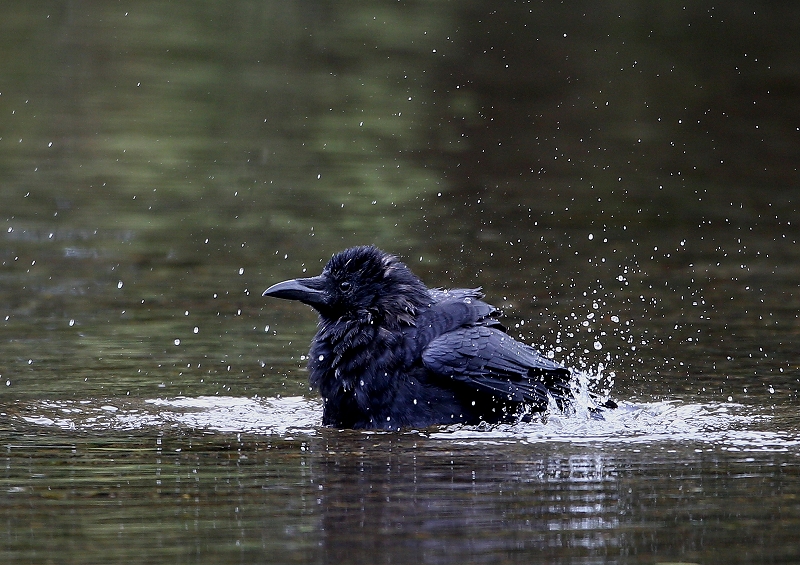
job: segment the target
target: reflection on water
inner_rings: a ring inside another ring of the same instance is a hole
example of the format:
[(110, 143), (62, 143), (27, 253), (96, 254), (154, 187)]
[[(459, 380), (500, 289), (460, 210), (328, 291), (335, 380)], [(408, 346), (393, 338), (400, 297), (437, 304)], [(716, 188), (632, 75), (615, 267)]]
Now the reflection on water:
[[(299, 399), (207, 398), (154, 399), (136, 407), (113, 401), (39, 402), (17, 408), (5, 449), (0, 489), (6, 493), (1, 515), (25, 536), (5, 536), (0, 551), (9, 559), (42, 562), (56, 549), (70, 562), (129, 560), (140, 563), (167, 559), (246, 563), (268, 553), (274, 561), (368, 562), (377, 555), (389, 562), (450, 562), (456, 560), (565, 561), (641, 560), (666, 562), (684, 555), (701, 562), (727, 562), (743, 551), (759, 561), (798, 550), (793, 524), (799, 519), (798, 437), (767, 431), (769, 418), (736, 405), (627, 404), (587, 435), (587, 421), (549, 416), (548, 421), (487, 429), (448, 428), (400, 433), (344, 431), (313, 427), (321, 412), (317, 403)], [(769, 536), (775, 544), (753, 545), (756, 536)], [(760, 497), (759, 505), (743, 504), (749, 497)]]

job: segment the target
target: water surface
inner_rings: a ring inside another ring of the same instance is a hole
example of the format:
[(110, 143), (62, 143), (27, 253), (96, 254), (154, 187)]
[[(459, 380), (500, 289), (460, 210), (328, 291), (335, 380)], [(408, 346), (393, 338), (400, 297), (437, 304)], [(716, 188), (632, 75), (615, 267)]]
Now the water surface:
[[(0, 558), (5, 563), (242, 563), (267, 562), (472, 563), (705, 563), (796, 562), (800, 553), (800, 426), (798, 186), (800, 139), (797, 8), (788, 4), (738, 2), (686, 5), (435, 2), (238, 2), (219, 3), (10, 2), (0, 25), (0, 441), (3, 452)], [(317, 319), (304, 305), (261, 299), (263, 288), (285, 278), (318, 272), (333, 251), (369, 242), (400, 255), (430, 286), (482, 287), (513, 334), (587, 376), (622, 405), (603, 420), (552, 412), (527, 424), (371, 433), (320, 428), (321, 405), (308, 386), (304, 360)]]

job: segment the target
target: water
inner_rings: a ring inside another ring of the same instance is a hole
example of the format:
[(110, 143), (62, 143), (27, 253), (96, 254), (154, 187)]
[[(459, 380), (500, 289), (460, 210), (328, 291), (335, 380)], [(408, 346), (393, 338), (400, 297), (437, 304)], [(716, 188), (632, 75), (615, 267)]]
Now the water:
[(5, 555), (17, 561), (44, 562), (55, 552), (70, 561), (254, 561), (382, 561), (523, 560), (569, 562), (695, 560), (699, 562), (780, 559), (796, 552), (798, 437), (775, 430), (771, 416), (737, 404), (703, 405), (665, 402), (623, 406), (604, 422), (565, 418), (488, 430), (455, 428), (397, 433), (341, 431), (314, 427), (320, 415), (319, 403), (303, 399), (254, 399), (210, 397), (98, 405), (94, 403), (47, 402), (23, 409), (25, 425), (6, 435), (5, 512), (13, 516), (4, 545)]
[[(800, 429), (797, 349), (800, 266), (797, 196), (799, 152), (796, 8), (769, 4), (662, 6), (571, 4), (400, 3), (378, 7), (356, 2), (281, 3), (238, 1), (217, 7), (188, 3), (11, 3), (4, 11), (0, 39), (0, 442), (3, 453), (0, 560), (12, 563), (492, 562), (595, 563), (693, 563), (796, 562), (800, 554)], [(308, 388), (304, 357), (317, 320), (304, 305), (261, 299), (262, 290), (278, 280), (318, 272), (334, 250), (370, 242), (400, 255), (431, 286), (482, 286), (514, 335), (580, 372), (621, 404), (600, 422), (580, 410), (497, 427), (451, 427), (375, 434), (320, 428), (321, 405)]]
[[(586, 412), (566, 413), (551, 411), (529, 422), (491, 426), (447, 426), (430, 430), (407, 430), (412, 433), (459, 443), (492, 443), (643, 444), (661, 441), (682, 441), (708, 445), (724, 451), (791, 451), (800, 441), (774, 430), (772, 415), (743, 405), (730, 403), (693, 404), (665, 401), (642, 404), (621, 403), (618, 409), (606, 412), (600, 420)], [(16, 407), (16, 415), (26, 423), (78, 432), (132, 431), (153, 429), (200, 430), (257, 434), (279, 438), (294, 436), (312, 438), (320, 434), (321, 403), (302, 397), (248, 398), (215, 396), (147, 399), (143, 401), (107, 401), (103, 404), (96, 400), (68, 401), (44, 401)]]

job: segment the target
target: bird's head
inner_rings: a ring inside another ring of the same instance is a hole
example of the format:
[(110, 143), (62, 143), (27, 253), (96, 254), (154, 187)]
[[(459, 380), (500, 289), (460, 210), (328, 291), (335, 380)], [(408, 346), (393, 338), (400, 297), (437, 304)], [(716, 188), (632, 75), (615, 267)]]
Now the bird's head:
[(263, 295), (300, 301), (313, 307), (326, 319), (332, 320), (365, 312), (380, 319), (393, 319), (399, 322), (411, 323), (418, 309), (430, 303), (431, 297), (426, 287), (410, 269), (395, 256), (388, 254), (373, 246), (360, 246), (350, 248), (333, 255), (319, 276), (308, 278), (293, 279), (276, 284), (264, 291)]

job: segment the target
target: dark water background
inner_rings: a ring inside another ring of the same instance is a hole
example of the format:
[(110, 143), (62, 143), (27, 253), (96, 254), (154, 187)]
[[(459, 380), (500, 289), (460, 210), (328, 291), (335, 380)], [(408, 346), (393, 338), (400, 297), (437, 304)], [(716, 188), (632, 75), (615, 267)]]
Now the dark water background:
[[(7, 563), (524, 563), (797, 563), (800, 559), (800, 419), (798, 414), (800, 311), (800, 174), (800, 5), (790, 2), (403, 2), (10, 2), (4, 3), (0, 20), (0, 344), (0, 561)], [(513, 333), (610, 389), (623, 406), (603, 423), (553, 414), (545, 421), (493, 429), (447, 428), (389, 434), (319, 429), (321, 407), (307, 387), (304, 356), (316, 323), (313, 313), (301, 305), (261, 299), (261, 290), (280, 279), (317, 272), (333, 251), (368, 242), (400, 255), (431, 286), (483, 286), (490, 302), (502, 306)]]

